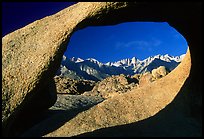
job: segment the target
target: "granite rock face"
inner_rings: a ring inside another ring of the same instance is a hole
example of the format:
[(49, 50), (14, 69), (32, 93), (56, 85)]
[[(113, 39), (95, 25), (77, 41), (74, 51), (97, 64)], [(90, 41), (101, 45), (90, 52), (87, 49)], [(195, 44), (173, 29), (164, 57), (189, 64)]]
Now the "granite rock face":
[[(142, 120), (155, 114), (160, 110), (173, 101), (172, 108), (179, 110), (183, 115), (194, 118), (199, 121), (202, 121), (201, 115), (202, 103), (202, 71), (200, 66), (202, 65), (202, 43), (201, 34), (202, 16), (201, 12), (202, 8), (202, 3), (166, 3), (128, 2), (86, 2), (84, 3), (78, 3), (55, 14), (36, 21), (26, 26), (7, 35), (2, 38), (2, 116), (3, 136), (10, 136), (17, 135), (14, 133), (20, 124), (14, 124), (21, 117), (26, 117), (26, 111), (30, 109), (30, 114), (45, 110), (54, 104), (56, 100), (56, 94), (53, 89), (49, 87), (57, 70), (58, 69), (68, 42), (73, 32), (88, 26), (97, 25), (112, 25), (124, 22), (137, 21), (154, 21), (161, 22), (166, 21), (183, 35), (187, 40), (189, 47), (189, 53), (187, 62), (182, 62), (178, 68), (160, 80), (154, 82), (148, 87), (122, 95), (108, 99), (99, 105), (79, 115), (57, 130), (46, 136), (71, 136), (93, 131), (101, 128), (133, 122)], [(79, 128), (75, 130), (74, 126), (76, 123)], [(133, 101), (134, 97), (139, 102)], [(146, 91), (151, 93), (143, 93)], [(158, 95), (150, 95), (155, 93)], [(125, 106), (123, 109), (121, 106)], [(150, 107), (146, 109), (146, 106)]]
[(88, 80), (84, 80), (80, 79), (81, 80), (75, 80), (65, 77), (55, 76), (54, 78), (57, 91), (57, 93), (62, 94), (66, 94), (79, 95), (85, 92), (86, 91), (91, 91), (95, 85), (96, 84), (95, 81)]
[(90, 96), (99, 96), (105, 99), (112, 97), (119, 94), (125, 93), (133, 88), (138, 86), (138, 82), (139, 82), (137, 79), (128, 77), (123, 74), (122, 74), (120, 75), (119, 75), (108, 77), (101, 81), (97, 83), (96, 84), (91, 91), (90, 91), (83, 93), (83, 95)]
[(167, 72), (165, 67), (163, 66), (161, 66), (157, 68), (152, 70), (152, 76), (157, 79), (162, 77), (166, 76)]
[(155, 80), (150, 72), (145, 72), (147, 73), (142, 74), (139, 81), (139, 86), (142, 86), (147, 85)]

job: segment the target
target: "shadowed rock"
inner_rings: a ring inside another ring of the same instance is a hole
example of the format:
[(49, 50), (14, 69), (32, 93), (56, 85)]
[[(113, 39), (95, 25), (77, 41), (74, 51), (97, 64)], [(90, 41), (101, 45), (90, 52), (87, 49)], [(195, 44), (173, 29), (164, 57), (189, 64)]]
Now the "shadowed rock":
[(87, 80), (81, 80), (83, 79), (78, 80), (74, 80), (67, 77), (65, 77), (55, 76), (54, 78), (57, 91), (57, 93), (62, 94), (66, 94), (79, 95), (85, 92), (85, 91), (89, 91), (92, 90), (95, 84), (95, 81)]

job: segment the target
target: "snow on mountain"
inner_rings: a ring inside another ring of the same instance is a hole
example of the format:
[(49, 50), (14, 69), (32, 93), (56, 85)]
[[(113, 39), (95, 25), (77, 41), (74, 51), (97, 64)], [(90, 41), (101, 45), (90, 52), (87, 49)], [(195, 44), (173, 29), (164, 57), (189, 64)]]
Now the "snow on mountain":
[(180, 56), (171, 56), (167, 54), (165, 55), (161, 55), (151, 56), (143, 60), (140, 60), (136, 58), (136, 57), (123, 59), (115, 62), (112, 62), (102, 63), (97, 60), (93, 58), (89, 58), (85, 60), (78, 58), (73, 57), (69, 59), (64, 56), (63, 57), (60, 68), (57, 73), (57, 75), (59, 75), (69, 77), (73, 79), (79, 79), (96, 80), (101, 80), (109, 76), (114, 75), (124, 74), (127, 75), (132, 75), (136, 73), (144, 73), (160, 66), (164, 66), (170, 71), (174, 69), (181, 61), (185, 55), (186, 54), (184, 54)]
[(115, 62), (109, 62), (104, 64), (110, 66), (123, 67), (127, 67), (131, 66), (135, 67), (136, 65), (139, 61), (140, 60), (136, 59), (136, 57), (131, 58), (133, 59), (125, 58), (127, 59), (123, 59), (119, 61)]
[[(70, 60), (77, 63), (79, 62), (83, 62), (84, 60), (80, 58), (78, 58), (72, 57)], [(63, 57), (65, 57), (64, 54)]]
[(87, 60), (94, 63), (99, 65), (101, 68), (102, 64), (103, 66), (104, 64), (93, 58), (87, 58), (89, 59), (85, 59)]

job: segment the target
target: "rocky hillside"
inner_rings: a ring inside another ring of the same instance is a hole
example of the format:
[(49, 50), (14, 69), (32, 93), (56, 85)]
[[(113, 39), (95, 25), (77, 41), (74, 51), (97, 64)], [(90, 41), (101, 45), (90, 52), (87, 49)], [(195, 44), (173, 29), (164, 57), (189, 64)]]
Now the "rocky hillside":
[(165, 66), (161, 66), (156, 69), (153, 69), (151, 73), (147, 72), (143, 74), (136, 74), (132, 76), (127, 76), (123, 74), (117, 75), (113, 75), (104, 79), (101, 81), (96, 82), (91, 80), (82, 80), (84, 79), (77, 80), (71, 79), (67, 77), (60, 76), (56, 76), (54, 77), (57, 93), (62, 94), (80, 95), (81, 94), (87, 96), (99, 96), (106, 99), (115, 95), (118, 94), (124, 93), (134, 88), (135, 87), (142, 86), (151, 82), (155, 81), (155, 80), (165, 76), (167, 73)]
[(125, 76), (126, 75), (122, 74), (120, 75), (119, 75), (108, 77), (105, 79), (97, 83), (92, 90), (87, 92), (83, 93), (83, 95), (90, 96), (100, 96), (106, 99), (113, 96), (118, 94), (125, 93), (129, 90), (133, 89), (132, 88), (137, 86), (139, 81), (137, 79)]
[(95, 86), (95, 82), (90, 80), (74, 80), (66, 77), (56, 76), (55, 75), (54, 79), (56, 87), (57, 93), (63, 94), (67, 94), (78, 95), (84, 93), (86, 91), (90, 91)]

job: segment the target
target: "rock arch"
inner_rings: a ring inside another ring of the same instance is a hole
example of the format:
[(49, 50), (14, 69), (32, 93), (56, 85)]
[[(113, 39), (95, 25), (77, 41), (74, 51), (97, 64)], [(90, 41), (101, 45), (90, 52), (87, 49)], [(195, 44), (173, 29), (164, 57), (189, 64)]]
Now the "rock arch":
[[(76, 31), (87, 26), (110, 25), (117, 24), (122, 22), (143, 21), (167, 22), (183, 35), (188, 42), (191, 60), (186, 60), (189, 61), (182, 64), (182, 70), (189, 69), (190, 71), (188, 77), (188, 70), (185, 73), (184, 93), (180, 92), (174, 100), (173, 103), (182, 109), (184, 106), (187, 111), (188, 115), (197, 119), (197, 120), (201, 120), (202, 95), (201, 62), (202, 55), (201, 32), (202, 16), (201, 14), (202, 4), (200, 3), (189, 2), (185, 3), (173, 3), (169, 2), (162, 3), (134, 2), (90, 2), (82, 3), (80, 2), (55, 14), (36, 21), (24, 27), (9, 34), (2, 38), (2, 121), (4, 129), (6, 129), (4, 133), (9, 134), (9, 128), (26, 110), (30, 109), (38, 111), (41, 109), (43, 110), (54, 104), (56, 98), (56, 94), (50, 94), (47, 88), (59, 66), (64, 52), (70, 37)], [(42, 107), (38, 105), (40, 102), (41, 95), (50, 102), (45, 104), (41, 103)], [(168, 78), (178, 73), (174, 72), (168, 76)], [(172, 100), (168, 100), (169, 104)], [(191, 64), (191, 69), (188, 68)]]

